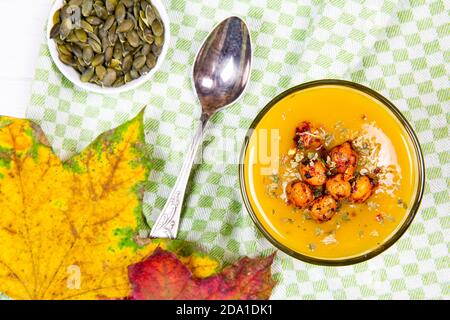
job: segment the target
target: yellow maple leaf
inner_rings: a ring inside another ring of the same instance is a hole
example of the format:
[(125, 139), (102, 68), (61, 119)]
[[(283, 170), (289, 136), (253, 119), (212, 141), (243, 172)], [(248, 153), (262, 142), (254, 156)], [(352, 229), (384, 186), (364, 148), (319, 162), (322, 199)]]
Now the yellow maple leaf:
[(39, 127), (30, 121), (0, 117), (0, 291), (14, 299), (91, 299), (99, 296), (112, 297), (124, 297), (130, 290), (127, 275), (127, 266), (140, 260), (154, 250), (157, 244), (151, 243), (141, 247), (131, 239), (144, 222), (142, 212), (143, 185), (147, 179), (150, 167), (145, 149), (142, 114), (114, 130), (103, 134), (83, 152), (64, 163), (53, 153)]

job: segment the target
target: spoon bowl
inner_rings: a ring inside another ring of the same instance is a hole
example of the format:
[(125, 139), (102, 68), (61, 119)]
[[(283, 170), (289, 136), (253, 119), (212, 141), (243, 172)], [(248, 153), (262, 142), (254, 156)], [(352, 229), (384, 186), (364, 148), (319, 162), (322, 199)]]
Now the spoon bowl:
[(174, 186), (164, 207), (151, 230), (150, 237), (155, 238), (166, 238), (175, 239), (177, 235), (185, 192), (195, 156), (202, 139), (206, 125), (213, 114), (236, 101), (243, 93), (249, 80), (252, 51), (249, 31), (244, 21), (238, 17), (232, 16), (218, 24), (207, 38), (197, 54), (192, 74), (194, 86), (202, 108), (202, 112), (199, 124), (194, 137)]
[(237, 100), (244, 91), (249, 77), (251, 66), (251, 44), (249, 31), (244, 21), (238, 17), (233, 16), (221, 22), (212, 32), (205, 41), (198, 53), (195, 62), (193, 72), (194, 85), (204, 113), (211, 114)]

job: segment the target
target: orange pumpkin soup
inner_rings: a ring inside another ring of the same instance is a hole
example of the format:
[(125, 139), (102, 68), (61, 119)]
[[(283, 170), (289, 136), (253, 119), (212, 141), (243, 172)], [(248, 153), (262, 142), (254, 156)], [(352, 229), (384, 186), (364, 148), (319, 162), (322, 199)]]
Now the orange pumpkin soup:
[[(274, 104), (262, 117), (251, 135), (244, 155), (243, 182), (249, 205), (260, 225), (274, 241), (296, 253), (321, 260), (340, 260), (364, 255), (383, 245), (400, 227), (406, 218), (415, 198), (419, 180), (416, 154), (410, 137), (400, 122), (389, 109), (378, 100), (367, 94), (349, 87), (337, 85), (320, 85), (291, 93)], [(337, 176), (336, 164), (333, 160), (333, 151), (342, 146), (354, 150), (357, 161), (353, 172), (347, 176), (348, 170)], [(356, 180), (363, 175), (372, 183), (373, 190), (357, 199)], [(329, 216), (316, 215), (314, 210), (321, 209), (322, 204), (315, 205), (314, 199), (333, 201), (334, 209)], [(307, 132), (313, 139), (307, 140), (311, 145), (305, 148), (298, 140), (299, 125), (303, 127), (306, 123), (314, 128)], [(318, 163), (321, 169), (326, 170), (326, 180), (312, 176), (306, 167)], [(300, 181), (299, 187), (308, 188), (307, 198), (304, 193), (297, 194), (298, 198), (293, 198), (292, 194), (303, 189), (293, 190), (291, 185)], [(344, 187), (333, 189), (333, 181), (348, 181)], [(314, 145), (316, 137), (322, 145)]]

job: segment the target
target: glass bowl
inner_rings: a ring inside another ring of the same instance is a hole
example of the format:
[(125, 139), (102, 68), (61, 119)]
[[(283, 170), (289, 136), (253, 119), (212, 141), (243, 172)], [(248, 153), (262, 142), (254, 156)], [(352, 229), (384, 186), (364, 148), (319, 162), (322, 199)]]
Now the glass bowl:
[[(353, 82), (343, 80), (329, 79), (324, 79), (305, 83), (298, 85), (283, 92), (270, 101), (258, 114), (251, 125), (244, 141), (240, 157), (239, 170), (239, 178), (241, 195), (245, 206), (255, 224), (261, 233), (276, 247), (285, 253), (297, 259), (314, 264), (328, 266), (338, 266), (349, 265), (362, 262), (374, 257), (381, 253), (393, 245), (405, 232), (411, 224), (419, 208), (424, 191), (425, 177), (425, 169), (422, 151), (418, 139), (411, 126), (398, 109), (387, 99), (380, 94), (369, 88)], [(417, 174), (417, 187), (415, 195), (412, 199), (412, 205), (408, 207), (405, 217), (396, 229), (376, 247), (358, 255), (347, 256), (339, 258), (320, 258), (304, 254), (290, 248), (278, 241), (266, 228), (260, 220), (255, 212), (247, 192), (247, 184), (251, 183), (245, 179), (246, 168), (249, 164), (245, 163), (250, 139), (255, 129), (267, 113), (279, 102), (292, 94), (303, 90), (320, 86), (342, 86), (353, 89), (370, 96), (382, 104), (400, 123), (400, 125), (404, 130), (411, 146), (411, 151), (414, 155), (413, 157)]]

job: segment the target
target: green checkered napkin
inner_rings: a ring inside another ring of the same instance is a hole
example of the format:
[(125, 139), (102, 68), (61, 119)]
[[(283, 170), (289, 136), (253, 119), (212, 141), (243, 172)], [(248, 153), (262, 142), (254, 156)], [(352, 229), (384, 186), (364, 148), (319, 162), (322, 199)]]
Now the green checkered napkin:
[(296, 84), (319, 78), (342, 78), (361, 83), (378, 91), (395, 103), (415, 128), (423, 147), (427, 169), (427, 185), (421, 208), (413, 224), (397, 244), (379, 256), (367, 262), (347, 267), (320, 267), (299, 262), (280, 252), (273, 267), (278, 282), (272, 298), (307, 299), (335, 299), (358, 298), (374, 299), (423, 298), (450, 299), (449, 242), (450, 229), (449, 202), (450, 169), (449, 110), (450, 26), (448, 1), (383, 1), (303, 0), (253, 0), (243, 1), (221, 0), (199, 1), (165, 0), (171, 23), (172, 42), (164, 64), (151, 81), (134, 91), (114, 96), (104, 96), (79, 90), (59, 73), (52, 61), (45, 43), (41, 46), (27, 117), (41, 124), (57, 153), (64, 158), (85, 148), (99, 133), (114, 127), (131, 118), (146, 105), (145, 119), (148, 143), (153, 146), (154, 169), (150, 178), (151, 184), (145, 198), (145, 214), (151, 226), (162, 208), (180, 169), (188, 137), (192, 135), (194, 126), (199, 115), (199, 106), (191, 86), (190, 73), (196, 52), (209, 31), (218, 21), (232, 14), (243, 16), (252, 32), (254, 58), (251, 82), (243, 98), (236, 104), (214, 117), (209, 129), (221, 137), (239, 137), (234, 144), (224, 143), (224, 139), (213, 139), (210, 133), (203, 148), (206, 161), (195, 167), (191, 191), (187, 197), (179, 237), (197, 242), (216, 257), (228, 261), (243, 255), (253, 256), (268, 253), (275, 250), (256, 229), (241, 202), (238, 183), (237, 165), (217, 160), (217, 153), (237, 158), (242, 140), (242, 134), (262, 107), (278, 93)]

